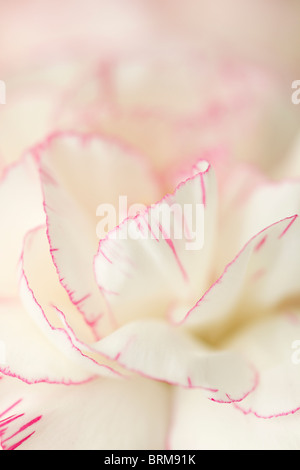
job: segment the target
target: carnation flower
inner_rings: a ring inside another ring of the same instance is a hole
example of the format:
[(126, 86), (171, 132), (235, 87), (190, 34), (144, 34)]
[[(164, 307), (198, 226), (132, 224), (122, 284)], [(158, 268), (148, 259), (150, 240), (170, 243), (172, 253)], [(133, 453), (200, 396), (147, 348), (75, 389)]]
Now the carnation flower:
[[(299, 381), (291, 345), (299, 337), (299, 222), (300, 186), (298, 181), (273, 183), (246, 167), (226, 167), (220, 162), (213, 167), (203, 160), (196, 163), (177, 186), (170, 180), (167, 185), (174, 190), (167, 195), (147, 161), (120, 142), (103, 137), (72, 133), (55, 134), (28, 153), (4, 175), (1, 185), (2, 219), (6, 227), (1, 245), (1, 339), (6, 349), (5, 364), (1, 364), (1, 444), (3, 449), (32, 448), (176, 449), (181, 448), (296, 448), (298, 440)], [(116, 205), (120, 194), (127, 196), (129, 203), (142, 203), (149, 206), (98, 239), (96, 209), (100, 203)], [(189, 250), (194, 219), (180, 218), (158, 219), (158, 210), (162, 204), (204, 208), (203, 246)], [(185, 227), (180, 238), (173, 236), (179, 225)], [(231, 428), (223, 432), (227, 417)], [(223, 423), (211, 431), (216, 420)]]
[(300, 383), (298, 369), (300, 362), (300, 176), (298, 130), (299, 108), (292, 100), (292, 82), (297, 81), (296, 10), (287, 2), (279, 2), (270, 10), (267, 2), (229, 0), (219, 17), (212, 2), (151, 2), (106, 0), (26, 2), (26, 7), (13, 0), (1, 8), (0, 35), (6, 46), (0, 57), (0, 85), (5, 86), (6, 100), (0, 99), (0, 214), (2, 223), (0, 250), (0, 450), (29, 449), (127, 449), (299, 449)]

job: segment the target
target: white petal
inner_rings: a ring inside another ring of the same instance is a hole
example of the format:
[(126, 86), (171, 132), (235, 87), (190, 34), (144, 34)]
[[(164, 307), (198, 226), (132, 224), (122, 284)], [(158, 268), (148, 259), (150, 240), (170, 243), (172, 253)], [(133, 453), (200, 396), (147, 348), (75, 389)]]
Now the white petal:
[(98, 253), (95, 259), (95, 273), (98, 284), (109, 303), (117, 326), (142, 316), (160, 317), (176, 304), (183, 304), (187, 309), (207, 286), (215, 233), (216, 197), (215, 179), (211, 168), (206, 164), (204, 171), (197, 170), (196, 175), (179, 185), (174, 193), (166, 196), (163, 200), (144, 211), (134, 218), (129, 218), (100, 242)]
[(2, 348), (0, 370), (3, 374), (18, 378), (23, 381), (29, 383), (41, 382), (58, 383), (80, 383), (91, 379), (93, 374), (67, 358), (55, 347), (49, 341), (30, 318), (21, 304), (17, 302), (12, 302), (0, 303), (0, 336)]
[[(170, 390), (166, 385), (138, 378), (130, 380), (115, 381), (106, 379), (100, 379), (81, 386), (65, 386), (40, 384), (32, 385), (21, 384), (15, 381), (4, 379), (0, 380), (0, 441), (8, 440), (3, 444), (7, 447), (16, 444), (30, 434), (35, 432), (17, 447), (21, 450), (108, 450), (123, 449), (127, 450), (148, 449), (164, 449), (170, 410)], [(25, 414), (7, 424), (5, 434), (1, 436), (1, 421), (13, 415), (17, 416), (21, 414)], [(28, 424), (25, 429), (9, 439), (21, 426)], [(28, 425), (33, 420), (32, 424)]]
[[(45, 341), (50, 342), (58, 348), (74, 365), (79, 370), (86, 369), (85, 374), (89, 377), (96, 374), (107, 376), (119, 377), (118, 373), (113, 370), (105, 360), (100, 363), (94, 361), (91, 357), (87, 355), (85, 349), (89, 349), (85, 343), (79, 340), (87, 341), (91, 340), (92, 335), (88, 335), (87, 327), (67, 296), (55, 277), (56, 274), (53, 265), (51, 273), (51, 260), (45, 257), (46, 242), (44, 228), (40, 228), (28, 233), (25, 239), (24, 248), (21, 260), (20, 294), (26, 309), (30, 316), (26, 321), (35, 323), (45, 336)], [(79, 328), (79, 339), (75, 332)], [(64, 308), (65, 313), (59, 309)], [(68, 325), (64, 323), (69, 319)], [(41, 261), (43, 266), (38, 266)]]
[(61, 284), (52, 259), (46, 232), (46, 227), (42, 226), (28, 232), (24, 240), (24, 247), (21, 260), (24, 273), (36, 300), (41, 307), (46, 317), (53, 327), (62, 327), (61, 322), (57, 315), (57, 309), (63, 312), (66, 318), (67, 323), (81, 341), (88, 343), (95, 340), (91, 327), (85, 322), (85, 318), (71, 301), (66, 291)]
[(245, 203), (243, 210), (243, 220), (240, 225), (239, 233), (240, 243), (242, 244), (246, 243), (248, 239), (266, 227), (282, 219), (296, 214), (300, 214), (300, 181), (284, 181), (276, 183), (262, 184), (258, 185)]
[(171, 427), (168, 439), (168, 448), (172, 450), (178, 449), (183, 450), (298, 450), (300, 445), (300, 413), (293, 415), (272, 419), (260, 419), (252, 415), (245, 415), (235, 408), (235, 404), (221, 404), (210, 401), (199, 390), (188, 390), (177, 388), (173, 400), (173, 415), (171, 421)]
[(211, 400), (228, 402), (241, 400), (252, 391), (256, 384), (256, 378), (255, 373), (250, 366), (246, 363), (241, 355), (225, 351), (217, 351), (211, 350), (204, 344), (191, 338), (182, 331), (159, 321), (149, 320), (130, 323), (124, 326), (94, 345), (94, 349), (108, 357), (115, 360), (124, 367), (141, 375), (162, 381), (186, 387), (196, 387), (203, 388)]
[(229, 320), (241, 322), (249, 317), (253, 319), (283, 300), (288, 296), (297, 292), (299, 288), (298, 284), (299, 274), (299, 236), (300, 226), (298, 218), (294, 216), (283, 220), (267, 228), (251, 239), (244, 248), (225, 269), (223, 274), (187, 314), (182, 322), (186, 326), (191, 327), (216, 337), (220, 334), (224, 334), (226, 323), (230, 325)]
[[(96, 336), (101, 337), (111, 325), (102, 323), (101, 330), (97, 324), (104, 308), (102, 296), (95, 282), (93, 271), (93, 261), (99, 238), (106, 234), (97, 228), (98, 221), (96, 213), (99, 204), (109, 204), (118, 211), (119, 195), (128, 197), (128, 205), (134, 202), (147, 203), (157, 199), (157, 187), (144, 163), (116, 142), (94, 137), (66, 133), (49, 139), (40, 153), (41, 157), (40, 168), (47, 217), (48, 233), (52, 256), (62, 284), (67, 290), (72, 301), (82, 313), (93, 328)], [(115, 222), (112, 228), (119, 222)]]
[(3, 176), (0, 185), (0, 205), (1, 231), (0, 256), (1, 261), (0, 272), (0, 296), (7, 297), (15, 295), (18, 287), (17, 280), (17, 266), (22, 250), (23, 239), (27, 231), (38, 225), (44, 223), (45, 219), (42, 203), (42, 195), (36, 165), (34, 159), (30, 156), (26, 156), (17, 164), (11, 166)]
[(277, 182), (273, 182), (267, 181), (263, 175), (254, 169), (250, 169), (246, 166), (234, 168), (231, 167), (226, 176), (221, 192), (224, 195), (222, 199), (221, 212), (220, 242), (218, 245), (218, 255), (217, 259), (219, 272), (224, 267), (249, 239), (270, 225), (285, 218), (296, 214), (300, 214), (300, 182), (296, 180), (289, 180)]
[(299, 344), (300, 334), (300, 316), (299, 311), (288, 311), (284, 313), (272, 315), (263, 321), (245, 329), (237, 334), (232, 340), (227, 342), (226, 347), (239, 352), (252, 361), (258, 373), (258, 385), (252, 395), (247, 397), (244, 402), (237, 405), (246, 414), (251, 413), (258, 417), (269, 418), (299, 412), (300, 406)]

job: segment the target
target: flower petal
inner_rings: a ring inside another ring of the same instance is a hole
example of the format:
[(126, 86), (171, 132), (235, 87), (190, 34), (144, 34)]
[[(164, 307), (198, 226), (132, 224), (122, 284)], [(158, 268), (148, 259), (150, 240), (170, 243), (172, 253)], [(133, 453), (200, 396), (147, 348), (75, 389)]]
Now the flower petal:
[[(272, 225), (261, 232), (250, 240), (244, 248), (225, 269), (223, 274), (186, 315), (180, 323), (202, 332), (211, 333), (211, 337), (215, 339), (226, 332), (226, 324), (229, 318), (241, 322), (259, 317), (269, 309), (297, 292), (299, 288), (298, 282), (299, 276), (299, 240), (300, 224), (297, 216), (293, 216)], [(283, 279), (281, 273), (285, 273)]]
[(245, 415), (236, 409), (236, 404), (221, 404), (210, 401), (198, 390), (189, 390), (178, 388), (173, 391), (173, 410), (168, 441), (168, 449), (173, 450), (251, 450), (298, 450), (300, 445), (300, 417), (299, 413), (274, 419), (259, 419), (252, 415)]
[(52, 345), (30, 318), (24, 308), (17, 300), (13, 302), (0, 302), (0, 333), (1, 343), (4, 347), (5, 357), (5, 362), (0, 364), (0, 372), (6, 375), (17, 378), (27, 383), (45, 382), (52, 383), (80, 383), (91, 379), (93, 374), (66, 357)]
[(0, 213), (2, 230), (1, 231), (0, 256), (1, 261), (0, 278), (0, 296), (5, 297), (14, 296), (17, 292), (17, 267), (23, 244), (23, 239), (27, 231), (38, 225), (44, 223), (45, 219), (42, 203), (42, 195), (36, 165), (34, 160), (30, 155), (26, 155), (20, 162), (9, 168), (3, 176), (0, 185)]
[(250, 169), (246, 166), (236, 167), (238, 168), (231, 167), (224, 179), (224, 185), (221, 190), (223, 196), (221, 208), (221, 214), (222, 220), (220, 230), (220, 242), (218, 245), (218, 254), (217, 259), (219, 271), (234, 257), (235, 253), (243, 247), (248, 241), (248, 240), (267, 227), (285, 218), (296, 214), (300, 214), (300, 181), (296, 180), (283, 180), (279, 182), (267, 181), (265, 177), (255, 169)]
[(168, 309), (172, 308), (174, 303), (181, 303), (185, 305), (192, 305), (202, 288), (203, 292), (207, 286), (208, 273), (214, 245), (216, 206), (216, 193), (214, 175), (210, 166), (205, 162), (203, 171), (197, 170), (196, 175), (179, 185), (174, 193), (166, 196), (163, 200), (144, 211), (134, 218), (130, 218), (125, 221), (100, 242), (97, 256), (95, 258), (95, 273), (98, 284), (110, 306), (116, 325), (120, 325), (142, 316), (159, 317), (166, 314)]
[(41, 156), (40, 169), (45, 204), (44, 205), (47, 218), (48, 234), (52, 256), (62, 284), (67, 290), (72, 301), (93, 328), (96, 338), (102, 336), (111, 325), (102, 323), (100, 330), (97, 324), (105, 307), (102, 296), (95, 282), (92, 265), (99, 237), (105, 236), (106, 231), (98, 230), (96, 212), (99, 204), (109, 205), (118, 212), (119, 195), (128, 197), (128, 204), (135, 202), (146, 203), (157, 199), (157, 187), (146, 166), (140, 159), (134, 157), (131, 152), (115, 142), (96, 137), (65, 133), (51, 138), (39, 152)]
[(238, 405), (239, 409), (246, 414), (250, 413), (262, 418), (274, 418), (289, 414), (300, 413), (300, 400), (299, 349), (300, 327), (300, 315), (299, 310), (274, 314), (263, 321), (245, 329), (228, 342), (226, 346), (233, 350), (241, 353), (252, 360), (259, 375), (258, 386), (251, 396), (245, 397), (245, 402)]
[(300, 214), (300, 181), (295, 180), (293, 181), (284, 181), (258, 185), (250, 195), (243, 208), (244, 213), (243, 220), (240, 225), (239, 236), (239, 240), (240, 244), (245, 244), (247, 240), (266, 227), (282, 219), (296, 214)]
[[(33, 432), (33, 434), (19, 445), (20, 450), (73, 450), (158, 449), (164, 448), (170, 409), (170, 390), (166, 385), (143, 379), (137, 379), (117, 381), (105, 379), (100, 379), (77, 387), (73, 386), (56, 386), (44, 384), (28, 385), (7, 379), (0, 380), (0, 434), (1, 432), (1, 420), (6, 420), (5, 442), (6, 446), (15, 444)], [(24, 423), (28, 424), (26, 429), (9, 439)], [(14, 416), (15, 420), (8, 423), (9, 417)], [(37, 417), (41, 417), (29, 426), (29, 423)]]
[(88, 343), (94, 341), (93, 331), (87, 323), (76, 307), (71, 301), (66, 291), (61, 284), (51, 257), (45, 226), (40, 226), (28, 232), (24, 240), (24, 245), (21, 262), (24, 273), (36, 300), (41, 307), (48, 321), (54, 326), (61, 327), (61, 323), (57, 315), (56, 308), (64, 312), (68, 324), (81, 341)]
[[(45, 251), (47, 247), (45, 232), (45, 228), (40, 228), (28, 233), (25, 239), (21, 263), (20, 294), (26, 309), (30, 316), (27, 321), (35, 322), (45, 336), (45, 342), (49, 341), (61, 351), (62, 356), (66, 356), (74, 363), (74, 367), (85, 369), (89, 377), (96, 375), (119, 377), (119, 373), (115, 372), (105, 360), (96, 363), (91, 357), (87, 355), (85, 349), (89, 349), (85, 343), (80, 341), (91, 341), (92, 335), (88, 335), (88, 328), (70, 301), (66, 293), (55, 277), (56, 273), (51, 263), (51, 257), (45, 259)], [(78, 339), (72, 327), (81, 331)], [(42, 262), (42, 268), (40, 268), (39, 262)], [(60, 308), (68, 313), (63, 313)], [(69, 319), (67, 326), (64, 324)]]
[(126, 368), (139, 374), (153, 379), (187, 387), (196, 387), (203, 388), (211, 400), (229, 402), (240, 401), (256, 387), (256, 374), (240, 355), (226, 351), (212, 351), (205, 344), (193, 339), (182, 331), (157, 320), (145, 320), (127, 324), (94, 345), (94, 349), (109, 358), (113, 359)]

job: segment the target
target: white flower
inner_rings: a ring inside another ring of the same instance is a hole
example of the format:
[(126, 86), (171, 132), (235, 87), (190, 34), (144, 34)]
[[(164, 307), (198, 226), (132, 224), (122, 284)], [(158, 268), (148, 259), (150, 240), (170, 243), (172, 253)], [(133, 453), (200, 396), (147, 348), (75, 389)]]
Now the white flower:
[[(1, 304), (0, 323), (1, 339), (6, 347), (6, 363), (1, 365), (0, 434), (3, 448), (119, 448), (297, 448), (300, 437), (297, 429), (300, 385), (296, 366), (291, 359), (291, 345), (300, 335), (299, 297), (300, 253), (299, 222), (300, 182), (269, 183), (246, 167), (229, 166), (225, 172), (221, 161), (215, 163), (215, 173), (210, 164), (200, 161), (163, 202), (170, 204), (203, 204), (205, 209), (204, 246), (199, 250), (186, 250), (187, 238), (168, 237), (164, 219), (159, 224), (160, 237), (123, 238), (114, 236), (133, 224), (136, 231), (157, 233), (153, 217), (151, 226), (145, 225), (145, 212), (127, 220), (99, 242), (96, 232), (98, 203), (116, 204), (119, 194), (127, 195), (129, 202), (152, 204), (164, 197), (164, 191), (145, 159), (138, 157), (127, 147), (114, 140), (74, 133), (62, 133), (50, 137), (6, 173), (1, 184), (1, 215), (5, 229), (1, 236)], [(16, 272), (17, 264), (22, 305), (18, 299)], [(146, 213), (159, 207), (159, 202)]]

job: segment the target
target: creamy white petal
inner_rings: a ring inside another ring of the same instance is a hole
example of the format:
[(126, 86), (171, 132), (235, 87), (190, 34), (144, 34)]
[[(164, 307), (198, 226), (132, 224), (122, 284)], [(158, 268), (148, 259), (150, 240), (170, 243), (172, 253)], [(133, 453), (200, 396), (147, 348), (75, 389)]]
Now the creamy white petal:
[(95, 272), (97, 281), (110, 306), (116, 326), (141, 317), (162, 317), (175, 306), (183, 306), (187, 309), (207, 287), (210, 267), (214, 245), (216, 214), (216, 192), (214, 174), (206, 162), (205, 166), (203, 170), (196, 169), (196, 174), (179, 185), (174, 193), (166, 196), (163, 200), (143, 211), (137, 216), (127, 220), (100, 242), (95, 262)]
[(13, 302), (4, 302), (0, 303), (0, 323), (1, 357), (0, 370), (3, 374), (18, 378), (23, 381), (29, 383), (41, 382), (58, 383), (80, 383), (91, 379), (93, 375), (91, 371), (87, 370), (73, 360), (68, 358), (58, 350), (40, 330), (28, 315), (24, 308), (18, 301)]
[[(170, 389), (166, 385), (143, 379), (136, 379), (119, 381), (100, 379), (81, 386), (65, 386), (41, 384), (31, 385), (21, 384), (17, 381), (4, 379), (0, 380), (0, 440), (3, 447), (8, 448), (27, 438), (17, 447), (21, 450), (109, 450), (122, 449), (127, 450), (150, 449), (164, 449), (170, 412)], [(16, 418), (7, 424), (9, 417)], [(18, 432), (23, 425), (24, 429)], [(1, 434), (2, 429), (6, 431)]]
[(87, 343), (94, 341), (95, 339), (92, 328), (86, 323), (85, 318), (71, 301), (66, 291), (61, 284), (52, 259), (46, 232), (46, 226), (41, 226), (28, 232), (24, 240), (24, 246), (21, 261), (21, 266), (36, 300), (41, 307), (46, 317), (53, 327), (62, 327), (62, 324), (57, 315), (57, 309), (63, 312), (68, 324), (78, 338)]
[(280, 313), (275, 313), (264, 320), (237, 332), (233, 339), (228, 340), (225, 347), (239, 352), (252, 361), (258, 373), (258, 385), (251, 395), (238, 405), (243, 413), (265, 418), (271, 418), (283, 415), (299, 413), (300, 407), (299, 341), (300, 337), (300, 316), (299, 311), (288, 310)]
[[(84, 327), (84, 323), (78, 312), (74, 312), (73, 306), (60, 285), (57, 285), (56, 273), (51, 270), (51, 259), (47, 261), (45, 257), (46, 242), (44, 228), (40, 228), (28, 233), (25, 239), (24, 248), (20, 265), (20, 295), (26, 310), (29, 315), (26, 319), (29, 323), (34, 322), (44, 335), (44, 340), (51, 343), (65, 356), (73, 363), (75, 368), (86, 370), (85, 374), (89, 377), (96, 374), (112, 377), (119, 377), (119, 373), (115, 372), (105, 360), (96, 362), (86, 354), (87, 345), (81, 341), (91, 340), (92, 335), (88, 336), (87, 326)], [(39, 261), (45, 261), (43, 269), (39, 269)], [(80, 326), (79, 339), (75, 332)], [(71, 328), (75, 326), (75, 331)], [(59, 309), (63, 308), (64, 312)]]
[(286, 180), (286, 181), (258, 184), (248, 197), (248, 200), (244, 201), (243, 208), (243, 216), (239, 228), (239, 244), (245, 244), (247, 240), (266, 227), (284, 218), (292, 216), (296, 214), (300, 214), (300, 181), (294, 180)]
[(126, 368), (143, 376), (185, 387), (203, 388), (211, 400), (228, 402), (241, 400), (251, 392), (256, 385), (256, 373), (240, 354), (236, 354), (226, 350), (212, 350), (203, 343), (192, 338), (181, 330), (170, 326), (164, 322), (145, 320), (127, 324), (94, 345), (94, 349), (111, 359), (113, 359)]
[(298, 217), (294, 216), (283, 220), (267, 228), (251, 239), (236, 257), (225, 269), (223, 274), (187, 314), (182, 322), (187, 327), (208, 333), (212, 337), (225, 334), (226, 327), (235, 321), (242, 322), (248, 318), (254, 320), (289, 296), (299, 291), (299, 264), (298, 260), (299, 248), (299, 239), (300, 226)]
[[(96, 335), (101, 336), (112, 326), (107, 322), (99, 327), (98, 323), (105, 306), (100, 292), (94, 279), (93, 268), (93, 258), (96, 252), (99, 239), (107, 233), (99, 228), (99, 220), (97, 211), (99, 204), (108, 205), (119, 215), (118, 205), (120, 195), (128, 198), (128, 204), (153, 202), (158, 194), (156, 184), (145, 163), (117, 142), (96, 137), (65, 133), (51, 138), (40, 151), (40, 170), (46, 211), (49, 241), (54, 262), (62, 284), (67, 290), (72, 301), (85, 317), (87, 322), (93, 327)], [(118, 220), (113, 223), (112, 229), (117, 224)]]
[(0, 183), (0, 208), (1, 230), (0, 257), (1, 262), (0, 267), (0, 296), (5, 297), (14, 296), (17, 292), (18, 287), (17, 280), (17, 266), (22, 250), (23, 239), (27, 231), (45, 222), (45, 217), (42, 204), (42, 196), (36, 163), (34, 159), (30, 155), (26, 155), (21, 161), (7, 169)]
[(172, 450), (288, 450), (298, 450), (300, 445), (300, 413), (273, 419), (260, 419), (252, 415), (245, 415), (232, 404), (221, 404), (210, 401), (199, 390), (187, 390), (178, 387), (174, 392), (172, 406), (173, 410), (168, 441), (168, 448)]

